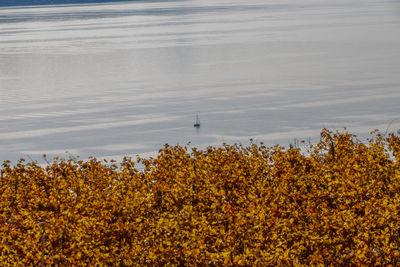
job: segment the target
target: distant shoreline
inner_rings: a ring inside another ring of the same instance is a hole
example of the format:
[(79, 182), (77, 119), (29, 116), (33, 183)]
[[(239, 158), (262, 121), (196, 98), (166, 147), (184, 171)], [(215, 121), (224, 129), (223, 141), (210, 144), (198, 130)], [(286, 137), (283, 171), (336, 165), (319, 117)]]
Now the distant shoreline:
[(25, 6), (46, 5), (51, 5), (70, 4), (77, 4), (98, 3), (116, 2), (127, 1), (137, 1), (135, 0), (22, 0), (18, 1), (12, 0), (4, 0), (0, 2), (0, 7), (9, 6), (9, 7), (20, 6)]

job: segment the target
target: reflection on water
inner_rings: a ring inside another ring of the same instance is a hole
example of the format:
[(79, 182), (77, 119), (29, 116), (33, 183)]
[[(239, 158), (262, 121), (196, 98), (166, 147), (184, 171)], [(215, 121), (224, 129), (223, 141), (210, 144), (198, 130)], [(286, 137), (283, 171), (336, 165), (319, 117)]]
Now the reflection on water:
[[(363, 135), (376, 128), (385, 130), (391, 120), (399, 118), (400, 82), (400, 15), (397, 2), (387, 0), (330, 0), (326, 1), (304, 0), (254, 0), (244, 1), (214, 0), (187, 0), (183, 1), (140, 1), (94, 4), (24, 7), (1, 7), (0, 13), (0, 160), (28, 157), (40, 161), (42, 153), (66, 157), (70, 154), (114, 158), (141, 153), (148, 156), (166, 144), (185, 144), (190, 141), (192, 146), (218, 145), (222, 142), (247, 142), (251, 138), (271, 144), (278, 142), (286, 145), (295, 138), (312, 138), (315, 142), (322, 127), (336, 128), (349, 127), (352, 131)], [(193, 119), (198, 112), (203, 122), (198, 132), (193, 126)], [(400, 127), (400, 120), (395, 120), (391, 126), (393, 130)]]

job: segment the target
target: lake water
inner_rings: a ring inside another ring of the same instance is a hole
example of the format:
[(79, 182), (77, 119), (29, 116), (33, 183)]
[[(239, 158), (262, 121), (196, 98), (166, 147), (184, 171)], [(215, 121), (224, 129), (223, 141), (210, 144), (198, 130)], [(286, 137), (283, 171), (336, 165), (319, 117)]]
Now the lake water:
[[(364, 136), (374, 128), (396, 130), (400, 128), (400, 5), (398, 0), (203, 0), (159, 1), (155, 0), (73, 5), (0, 7), (0, 160), (15, 160), (21, 157), (42, 162), (42, 155), (85, 158), (89, 156), (113, 158), (119, 160), (125, 155), (152, 155), (166, 143), (173, 145), (191, 142), (191, 146), (219, 145), (223, 142), (248, 144), (250, 138), (271, 145), (278, 143), (286, 146), (295, 139), (310, 138), (315, 143), (322, 128), (341, 129), (348, 127), (351, 132)], [(200, 116), (201, 128), (197, 130), (193, 127), (196, 114)]]

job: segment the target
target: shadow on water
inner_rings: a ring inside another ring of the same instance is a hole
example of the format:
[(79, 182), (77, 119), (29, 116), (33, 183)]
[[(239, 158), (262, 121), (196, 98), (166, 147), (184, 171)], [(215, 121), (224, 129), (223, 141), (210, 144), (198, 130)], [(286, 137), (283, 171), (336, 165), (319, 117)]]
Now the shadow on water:
[[(25, 6), (40, 5), (44, 5), (65, 4), (76, 4), (95, 3), (118, 2), (121, 2), (121, 0), (22, 0), (18, 1), (12, 0), (3, 0), (1, 1), (0, 2), (0, 6)], [(127, 1), (138, 1), (136, 0), (124, 0)]]
[[(199, 6), (195, 7), (191, 6), (187, 7), (183, 6), (170, 8), (160, 7), (155, 7), (142, 9), (114, 10), (90, 11), (74, 10), (71, 12), (41, 13), (39, 16), (36, 12), (30, 13), (25, 13), (21, 15), (12, 14), (0, 15), (0, 23), (10, 23), (21, 22), (40, 21), (44, 22), (80, 19), (90, 20), (91, 19), (114, 18), (133, 16), (170, 16), (174, 17), (179, 16), (199, 14), (207, 14), (221, 12), (231, 12), (235, 10), (239, 10), (244, 13), (247, 10), (256, 10), (262, 7), (261, 6), (253, 5), (242, 6), (233, 4), (228, 6)], [(172, 0), (153, 0), (149, 1), (145, 0), (126, 0), (122, 1), (118, 0), (26, 0), (17, 2), (14, 0), (4, 0), (0, 2), (0, 7), (37, 6), (76, 4), (95, 4), (123, 2), (133, 2), (137, 3), (144, 2), (147, 4), (152, 2), (156, 3), (175, 2)], [(284, 6), (273, 6), (276, 8), (284, 8)]]

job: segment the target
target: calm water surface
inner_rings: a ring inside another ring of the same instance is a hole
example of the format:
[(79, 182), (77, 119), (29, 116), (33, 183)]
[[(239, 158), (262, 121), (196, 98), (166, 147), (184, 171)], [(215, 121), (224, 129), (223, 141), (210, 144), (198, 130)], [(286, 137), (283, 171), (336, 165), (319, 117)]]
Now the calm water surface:
[[(384, 131), (393, 119), (390, 130), (400, 129), (400, 5), (398, 1), (378, 0), (186, 0), (182, 1), (135, 1), (111, 3), (25, 7), (0, 7), (0, 160), (15, 160), (21, 157), (42, 162), (42, 154), (53, 156), (107, 157), (119, 160), (124, 155), (151, 155), (165, 144), (185, 144), (190, 141), (192, 146), (220, 145), (223, 141), (248, 143), (250, 138), (270, 144), (280, 143), (285, 146), (295, 138), (309, 138), (316, 143), (321, 128), (341, 129), (346, 126), (353, 132), (364, 136), (375, 127)], [(202, 123), (198, 131), (192, 126), (197, 112)]]

